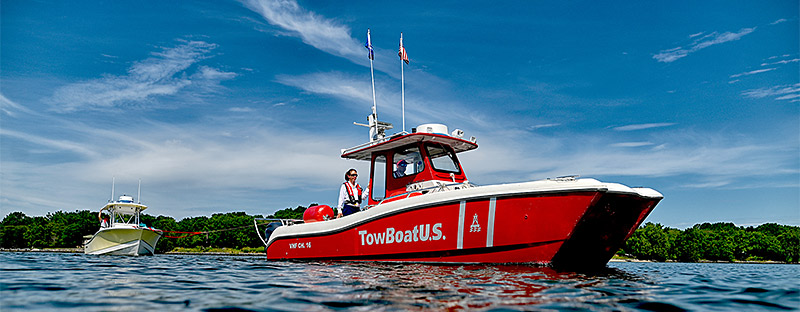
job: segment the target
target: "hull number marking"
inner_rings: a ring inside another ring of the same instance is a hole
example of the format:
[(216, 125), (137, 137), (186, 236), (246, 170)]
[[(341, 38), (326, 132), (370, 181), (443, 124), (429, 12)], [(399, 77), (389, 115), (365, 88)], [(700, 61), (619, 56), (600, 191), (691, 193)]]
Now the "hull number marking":
[(310, 249), (311, 247), (311, 242), (304, 242), (306, 243), (301, 242), (299, 243), (290, 243), (289, 246), (290, 249)]

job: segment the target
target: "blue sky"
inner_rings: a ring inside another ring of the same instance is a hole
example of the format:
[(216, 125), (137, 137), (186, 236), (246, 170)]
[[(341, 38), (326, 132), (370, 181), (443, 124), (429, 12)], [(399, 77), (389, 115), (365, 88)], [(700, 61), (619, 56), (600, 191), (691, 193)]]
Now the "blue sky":
[(698, 223), (725, 221), (747, 226), (770, 222), (800, 225), (800, 39), (797, 1), (666, 1), (661, 3), (569, 1), (484, 4), (478, 1), (330, 2), (248, 0), (244, 1), (145, 1), (125, 2), (3, 1), (0, 10), (0, 204), (3, 217), (14, 210), (37, 216), (56, 211), (97, 210), (110, 198), (112, 176), (116, 181), (116, 194), (136, 194), (138, 179), (142, 180), (142, 201), (151, 207), (148, 213), (180, 218), (235, 211), (260, 214), (311, 203), (334, 204), (343, 172), (352, 166), (366, 174), (367, 163), (340, 159), (340, 150), (367, 141), (367, 130), (352, 123), (364, 121), (372, 106), (369, 67), (364, 41), (369, 27), (375, 49), (375, 81), (379, 116), (400, 129), (400, 61), (397, 54), (400, 31), (412, 63), (405, 67), (406, 130), (421, 123), (443, 123), (478, 138), (479, 149), (460, 155), (470, 181), (479, 185), (526, 181), (573, 174), (659, 190), (666, 197), (647, 220), (682, 229)]

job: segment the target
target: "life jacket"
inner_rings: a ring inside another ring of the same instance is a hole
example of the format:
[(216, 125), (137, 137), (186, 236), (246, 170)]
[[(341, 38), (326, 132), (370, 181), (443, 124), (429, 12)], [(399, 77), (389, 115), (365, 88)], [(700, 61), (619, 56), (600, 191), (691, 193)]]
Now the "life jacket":
[[(360, 185), (356, 184), (355, 186), (356, 190), (354, 190), (353, 191), (353, 187), (349, 182), (345, 182), (343, 183), (346, 187), (349, 199), (345, 202), (345, 204), (354, 205), (359, 205), (362, 201), (362, 189)], [(357, 190), (357, 195), (356, 197), (356, 192)]]

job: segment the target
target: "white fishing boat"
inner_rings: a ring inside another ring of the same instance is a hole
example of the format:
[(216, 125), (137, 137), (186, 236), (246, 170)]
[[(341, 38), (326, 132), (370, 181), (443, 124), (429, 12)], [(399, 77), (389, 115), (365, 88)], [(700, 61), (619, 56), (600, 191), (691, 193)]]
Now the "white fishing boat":
[(101, 227), (98, 231), (85, 245), (85, 254), (102, 255), (128, 255), (132, 256), (147, 255), (153, 255), (157, 243), (163, 234), (163, 232), (140, 223), (140, 213), (148, 207), (134, 200), (133, 196), (123, 195), (116, 201), (110, 201), (100, 210), (98, 217), (101, 223)]

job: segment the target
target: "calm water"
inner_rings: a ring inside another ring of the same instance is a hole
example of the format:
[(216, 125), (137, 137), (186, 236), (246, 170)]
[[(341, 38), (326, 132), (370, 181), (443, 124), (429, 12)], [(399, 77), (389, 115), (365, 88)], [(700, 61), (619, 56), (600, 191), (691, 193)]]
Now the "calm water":
[(619, 263), (610, 263), (607, 272), (588, 274), (556, 272), (547, 268), (527, 266), (440, 265), (314, 262), (310, 263), (266, 262), (264, 257), (167, 255), (139, 257), (88, 256), (80, 254), (31, 253), (0, 253), (0, 311), (20, 310), (129, 311), (232, 311), (321, 311), (344, 310), (362, 311), (403, 310), (542, 310), (645, 311), (718, 310), (722, 311), (785, 310), (800, 310), (800, 265), (739, 264)]

